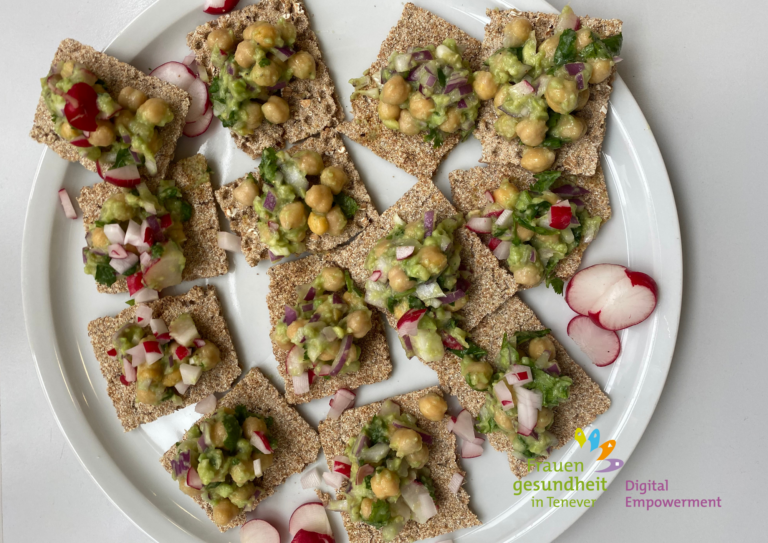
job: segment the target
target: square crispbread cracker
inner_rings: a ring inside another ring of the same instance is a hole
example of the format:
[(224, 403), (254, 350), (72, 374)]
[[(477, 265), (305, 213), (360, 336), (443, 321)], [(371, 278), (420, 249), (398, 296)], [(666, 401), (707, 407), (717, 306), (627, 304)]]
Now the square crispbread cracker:
[(183, 405), (178, 407), (168, 400), (156, 406), (135, 403), (136, 382), (126, 386), (121, 382), (122, 362), (108, 355), (107, 351), (112, 348), (112, 335), (126, 323), (135, 321), (135, 306), (124, 309), (115, 317), (103, 317), (90, 322), (88, 326), (88, 333), (103, 375), (107, 382), (107, 391), (114, 405), (125, 431), (131, 431), (141, 424), (151, 422), (186, 406), (198, 402), (212, 393), (226, 391), (242, 372), (237, 357), (221, 307), (213, 286), (193, 288), (184, 295), (164, 297), (147, 305), (153, 309), (153, 318), (162, 318), (168, 326), (174, 318), (183, 313), (190, 313), (201, 336), (212, 342), (220, 349), (221, 361), (216, 367), (202, 374), (197, 384), (189, 388), (183, 399)]
[[(372, 328), (366, 336), (356, 342), (361, 350), (359, 371), (327, 378), (316, 377), (311, 384), (309, 393), (302, 395), (296, 395), (293, 390), (292, 381), (287, 371), (285, 361), (289, 351), (281, 349), (276, 342), (272, 341), (273, 352), (278, 363), (278, 370), (285, 383), (285, 395), (289, 404), (298, 404), (333, 395), (339, 388), (355, 389), (362, 385), (376, 383), (387, 379), (392, 370), (392, 365), (380, 315), (376, 307), (372, 307)], [(267, 300), (271, 325), (270, 335), (284, 315), (284, 306), (297, 304), (296, 291), (298, 286), (313, 281), (329, 263), (315, 255), (275, 266), (269, 269), (270, 285)]]
[[(355, 120), (342, 123), (338, 129), (343, 134), (414, 176), (431, 178), (440, 163), (461, 140), (460, 134), (446, 135), (441, 146), (435, 149), (432, 143), (424, 141), (423, 134), (408, 136), (385, 127), (378, 116), (378, 101), (366, 96), (356, 96), (351, 103)], [(370, 69), (370, 73), (377, 73), (387, 64), (390, 54), (394, 51), (404, 52), (410, 47), (442, 44), (445, 39), (452, 38), (465, 49), (462, 55), (473, 71), (480, 69), (481, 59), (480, 42), (438, 16), (411, 3), (407, 3), (397, 24), (390, 31)]]
[[(536, 182), (534, 174), (518, 166), (499, 164), (493, 164), (486, 167), (477, 167), (467, 170), (455, 170), (449, 173), (453, 202), (460, 211), (465, 214), (473, 210), (481, 209), (489, 204), (484, 192), (496, 190), (503, 180), (509, 179), (521, 190), (525, 190)], [(570, 179), (574, 184), (590, 191), (588, 195), (579, 198), (585, 202), (588, 213), (594, 216), (600, 216), (603, 220), (601, 227), (611, 216), (611, 209), (604, 174), (599, 161), (594, 176), (574, 176)], [(555, 270), (556, 275), (564, 280), (570, 279), (578, 269), (588, 244), (581, 242), (572, 253), (559, 262)], [(486, 242), (490, 239), (490, 235), (481, 235), (475, 234)], [(519, 290), (528, 288), (518, 285)], [(503, 267), (508, 270), (504, 262)]]
[[(586, 134), (575, 142), (564, 144), (556, 153), (557, 157), (551, 169), (556, 170), (563, 170), (569, 173), (588, 176), (594, 175), (598, 166), (600, 150), (604, 139), (609, 100), (616, 71), (615, 66), (613, 72), (609, 78), (597, 85), (590, 85), (590, 100), (584, 108), (576, 113), (586, 124)], [(489, 100), (481, 108), (477, 127), (473, 135), (483, 144), (480, 162), (519, 165), (524, 147), (516, 138), (509, 142), (496, 133), (493, 125), (497, 118), (493, 101)], [(534, 12), (520, 12), (514, 9), (505, 11), (486, 9), (490, 21), (485, 28), (485, 38), (482, 45), (482, 58), (487, 59), (503, 45), (503, 30), (506, 24), (516, 17), (525, 17), (532, 23), (539, 43), (553, 35), (558, 16), (554, 14)], [(622, 21), (614, 19), (600, 19), (589, 17), (580, 17), (581, 26), (589, 28), (601, 37), (607, 37), (621, 31)]]
[[(183, 281), (188, 281), (219, 276), (228, 273), (228, 261), (225, 251), (218, 246), (217, 234), (219, 230), (219, 222), (207, 162), (203, 155), (198, 154), (171, 164), (165, 177), (175, 181), (184, 198), (192, 207), (192, 216), (183, 226), (187, 240), (181, 245), (187, 262), (181, 276)], [(122, 190), (106, 181), (91, 186), (83, 187), (77, 199), (79, 205), (83, 213), (83, 223), (87, 234), (90, 225), (98, 219), (104, 202), (111, 196)], [(96, 282), (98, 293), (117, 293), (128, 292), (126, 278), (120, 278), (111, 287)], [(159, 185), (159, 178), (144, 179), (149, 189), (155, 193)]]
[[(259, 503), (273, 494), (279, 486), (291, 475), (302, 472), (307, 464), (314, 462), (317, 458), (320, 447), (320, 441), (317, 433), (302, 417), (295, 409), (288, 405), (283, 397), (258, 368), (253, 368), (236, 386), (219, 400), (217, 406), (233, 408), (241, 404), (246, 406), (248, 410), (274, 419), (274, 434), (277, 439), (277, 445), (274, 450), (273, 464), (264, 471), (264, 475), (258, 486), (263, 490), (255, 503)], [(175, 458), (177, 451), (175, 444), (162, 457), (160, 461), (167, 472), (172, 473), (171, 461)], [(222, 533), (246, 523), (246, 514), (242, 512), (228, 524), (218, 528)], [(213, 520), (213, 507), (200, 497), (194, 497), (194, 501), (203, 509), (209, 518)], [(198, 422), (206, 418), (204, 415)]]
[[(123, 87), (130, 86), (142, 91), (150, 98), (161, 98), (168, 104), (175, 118), (159, 130), (164, 142), (156, 155), (157, 177), (163, 178), (174, 155), (177, 140), (181, 137), (190, 103), (190, 98), (187, 92), (169, 83), (148, 75), (133, 67), (112, 57), (97, 51), (72, 39), (66, 39), (61, 42), (53, 60), (52, 65), (69, 60), (85, 66), (106, 83), (105, 88), (116, 101)], [(97, 163), (81, 156), (77, 148), (60, 137), (56, 132), (50, 113), (41, 95), (36, 111), (30, 136), (37, 141), (45, 144), (64, 159), (73, 162), (79, 162), (87, 169), (97, 173)], [(142, 165), (139, 170), (143, 175), (148, 173)]]
[(265, 122), (250, 136), (241, 136), (231, 131), (236, 146), (253, 158), (258, 158), (266, 147), (284, 148), (286, 142), (294, 143), (320, 132), (326, 128), (336, 126), (344, 117), (329, 70), (322, 57), (318, 39), (311, 27), (306, 8), (301, 0), (262, 0), (257, 3), (232, 12), (198, 27), (187, 36), (187, 44), (195, 53), (198, 63), (206, 68), (210, 75), (216, 76), (220, 71), (210, 63), (210, 52), (206, 45), (206, 38), (211, 31), (218, 28), (227, 28), (233, 30), (236, 40), (241, 40), (244, 31), (249, 25), (258, 21), (265, 21), (275, 24), (282, 16), (288, 19), (295, 25), (297, 33), (295, 48), (309, 52), (316, 60), (316, 76), (314, 80), (304, 80), (292, 79), (280, 93), (290, 106), (291, 118), (283, 125), (275, 125)]
[[(575, 430), (592, 424), (596, 418), (610, 407), (610, 399), (576, 362), (570, 357), (563, 346), (550, 335), (557, 348), (556, 358), (563, 375), (571, 377), (573, 381), (568, 400), (553, 409), (555, 414), (554, 425), (549, 429), (560, 441), (554, 448), (560, 448), (573, 438)], [(471, 333), (472, 339), (488, 352), (487, 360), (493, 362), (499, 354), (504, 334), (524, 330), (539, 330), (545, 328), (532, 310), (516, 295), (509, 299), (493, 313), (487, 316)], [(448, 353), (434, 368), (444, 389), (457, 397), (462, 406), (476, 418), (485, 402), (485, 392), (475, 391), (468, 386), (460, 372), (460, 358)], [(508, 453), (510, 469), (520, 479), (529, 473), (527, 463), (512, 456), (511, 443), (502, 432), (494, 432), (487, 437), (495, 449)]]
[[(329, 250), (349, 240), (362, 230), (371, 222), (377, 220), (379, 216), (363, 182), (340, 136), (330, 129), (326, 129), (319, 135), (308, 138), (290, 149), (291, 153), (304, 149), (316, 151), (320, 153), (326, 166), (334, 165), (343, 168), (350, 180), (342, 191), (357, 201), (358, 209), (354, 218), (348, 221), (346, 226), (339, 236), (309, 234), (306, 243), (308, 251), (315, 253)], [(216, 197), (225, 215), (230, 221), (230, 227), (241, 239), (241, 247), (246, 260), (250, 266), (256, 266), (260, 260), (268, 258), (267, 246), (260, 241), (257, 227), (258, 217), (252, 206), (245, 207), (234, 199), (234, 191), (248, 176), (244, 176), (216, 190)], [(255, 171), (253, 176), (258, 177)]]
[[(455, 494), (448, 489), (450, 480), (455, 473), (466, 475), (458, 464), (456, 454), (455, 436), (447, 430), (444, 420), (433, 422), (422, 416), (417, 400), (428, 393), (443, 394), (437, 386), (390, 398), (402, 408), (400, 409), (415, 416), (419, 427), (433, 437), (433, 443), (430, 447), (430, 456), (427, 466), (430, 470), (435, 486), (437, 514), (424, 524), (409, 520), (392, 543), (404, 543), (431, 538), (481, 524), (478, 518), (469, 508), (469, 494), (462, 488)], [(335, 455), (344, 455), (349, 440), (355, 437), (379, 410), (383, 401), (344, 411), (338, 420), (326, 419), (320, 423), (319, 428), (321, 442), (330, 470)], [(348, 513), (341, 513), (350, 543), (382, 543), (383, 539), (380, 530), (362, 522), (352, 522)], [(326, 505), (333, 497), (317, 491), (319, 497)]]
[[(407, 222), (421, 219), (425, 212), (431, 210), (435, 210), (435, 224), (457, 213), (457, 211), (434, 184), (428, 179), (421, 179), (390, 208), (383, 213), (378, 221), (372, 223), (351, 243), (325, 255), (325, 259), (349, 271), (353, 279), (362, 288), (370, 274), (365, 268), (366, 255), (380, 239), (386, 237), (395, 226), (394, 219), (395, 214)], [(461, 256), (462, 262), (472, 274), (471, 286), (467, 294), (469, 300), (460, 313), (464, 316), (465, 329), (470, 330), (480, 322), (487, 314), (492, 312), (507, 298), (515, 294), (516, 288), (513, 278), (500, 267), (497, 259), (478, 237), (462, 227), (456, 230), (456, 237), (462, 246)], [(397, 319), (392, 315), (387, 313), (387, 319), (392, 327), (396, 329)]]

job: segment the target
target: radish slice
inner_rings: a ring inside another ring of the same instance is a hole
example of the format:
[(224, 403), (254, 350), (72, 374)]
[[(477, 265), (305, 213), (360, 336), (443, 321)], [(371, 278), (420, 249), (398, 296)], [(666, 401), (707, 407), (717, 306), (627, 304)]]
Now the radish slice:
[(587, 316), (598, 300), (610, 287), (625, 277), (627, 268), (621, 265), (607, 264), (598, 264), (579, 271), (569, 282), (565, 294), (566, 301), (572, 310), (581, 315)]
[(475, 439), (474, 427), (472, 417), (468, 410), (462, 410), (453, 422), (452, 426), (450, 429), (455, 435), (467, 441), (471, 441)]
[(107, 251), (110, 258), (120, 259), (127, 258), (128, 254), (124, 247), (118, 244), (113, 244), (108, 247)]
[(302, 476), (300, 481), (303, 489), (307, 489), (318, 488), (321, 483), (321, 479), (319, 473), (316, 469), (312, 469)]
[(572, 211), (570, 203), (566, 200), (561, 200), (550, 207), (549, 214), (549, 224), (550, 228), (561, 230), (565, 229), (570, 225), (572, 217)]
[(492, 227), (492, 219), (489, 217), (474, 217), (467, 222), (466, 227), (470, 230), (476, 233), (483, 234), (487, 234), (491, 233)]
[(203, 486), (201, 479), (198, 473), (194, 468), (190, 467), (187, 473), (186, 482), (187, 486), (199, 490), (201, 490)]
[(308, 372), (305, 372), (298, 376), (292, 376), (292, 380), (294, 393), (298, 395), (302, 395), (308, 393), (310, 389), (309, 376)]
[(493, 195), (490, 191), (485, 191), (484, 196), (485, 194), (486, 199), (491, 203), (495, 203), (495, 199)]
[(272, 525), (265, 521), (260, 519), (255, 519), (247, 522), (240, 528), (240, 543), (280, 543), (280, 536), (278, 532)]
[(259, 450), (262, 454), (272, 454), (273, 451), (265, 434), (261, 431), (255, 431), (251, 438), (250, 443)]
[(217, 238), (218, 246), (226, 251), (235, 252), (242, 252), (241, 245), (241, 239), (240, 237), (228, 232), (217, 232)]
[(131, 363), (134, 369), (145, 362), (145, 353), (144, 348), (140, 345), (135, 346), (125, 352), (131, 356)]
[(369, 279), (370, 281), (377, 282), (381, 278), (382, 274), (383, 273), (379, 270), (375, 270), (371, 275)]
[(464, 480), (464, 476), (458, 472), (453, 474), (448, 486), (449, 491), (454, 494), (457, 494)]
[(400, 337), (415, 335), (418, 331), (418, 323), (427, 310), (425, 309), (410, 309), (397, 321), (397, 332)]
[(211, 123), (213, 116), (213, 108), (209, 108), (197, 121), (186, 124), (183, 130), (183, 134), (188, 137), (196, 137), (202, 135), (207, 130)]
[(195, 53), (191, 53), (183, 58), (182, 63), (199, 76), (197, 63)]
[(137, 303), (145, 303), (159, 299), (159, 295), (158, 291), (145, 287), (138, 291), (133, 297), (134, 301)]
[(112, 244), (118, 244), (125, 245), (125, 233), (119, 224), (115, 223), (107, 224), (103, 227), (104, 233)]
[(106, 171), (104, 179), (107, 182), (122, 188), (133, 188), (137, 186), (141, 183), (141, 180), (137, 166), (133, 164), (128, 165)]
[(475, 458), (481, 456), (483, 452), (482, 446), (476, 444), (470, 441), (463, 440), (461, 450), (461, 457), (464, 459)]
[(136, 322), (139, 326), (144, 327), (149, 326), (151, 322), (153, 314), (152, 310), (153, 309), (146, 305), (140, 304), (135, 307), (135, 312)]
[(592, 361), (597, 366), (602, 367), (612, 364), (618, 357), (621, 351), (621, 346), (619, 338), (615, 331), (606, 330), (597, 326), (589, 317), (581, 316), (576, 316), (569, 323), (567, 329), (567, 333), (576, 344)]
[(182, 345), (176, 347), (173, 353), (174, 359), (178, 361), (182, 361), (188, 357), (190, 353), (189, 349)]
[(200, 414), (206, 415), (214, 412), (216, 408), (217, 402), (217, 397), (213, 394), (211, 394), (196, 404), (195, 411)]
[(511, 385), (523, 385), (533, 381), (532, 372), (529, 367), (521, 365), (513, 365), (505, 376), (507, 382)]
[(184, 395), (185, 393), (188, 389), (190, 385), (185, 384), (182, 382), (178, 382), (174, 387), (180, 395)]
[[(332, 535), (322, 534), (305, 530), (301, 530), (292, 538), (291, 543), (336, 543)], [(346, 500), (340, 500), (345, 504), (346, 504)]]
[(498, 381), (493, 388), (495, 394), (497, 398), (501, 403), (502, 407), (504, 411), (508, 410), (514, 407), (514, 403), (512, 393), (503, 381)]
[(396, 257), (398, 261), (400, 261), (409, 258), (413, 253), (416, 247), (412, 246), (398, 246), (396, 249)]
[(202, 367), (198, 366), (194, 366), (189, 364), (180, 364), (180, 370), (181, 374), (183, 383), (189, 385), (195, 385), (198, 381), (202, 373)]
[(77, 219), (77, 214), (71, 200), (65, 188), (63, 188), (58, 191), (59, 198), (65, 213), (65, 216), (70, 219)]
[(210, 14), (221, 14), (226, 13), (230, 11), (238, 4), (239, 0), (205, 0), (204, 7), (204, 12)]
[(529, 405), (539, 411), (542, 407), (542, 393), (537, 390), (530, 390), (520, 386), (516, 386), (515, 391), (517, 399), (518, 408), (523, 405)]
[(655, 281), (646, 274), (625, 269), (625, 277), (614, 284), (597, 300), (589, 312), (589, 316), (599, 327), (614, 331), (624, 329), (642, 322), (647, 319), (654, 310), (657, 302), (657, 287)]
[(124, 376), (126, 381), (129, 383), (135, 382), (137, 377), (137, 371), (135, 367), (124, 358), (123, 361)]
[(333, 471), (342, 475), (347, 478), (350, 478), (351, 474), (351, 462), (347, 456), (337, 455), (333, 460)]
[(538, 410), (532, 405), (518, 401), (518, 433), (524, 436), (528, 436), (532, 434), (537, 422), (538, 414)]
[(190, 96), (191, 101), (186, 120), (186, 124), (193, 123), (198, 120), (204, 115), (208, 108), (208, 90), (206, 84), (198, 78), (189, 85), (188, 89), (186, 89)]
[(330, 409), (327, 418), (334, 420), (338, 419), (345, 410), (354, 405), (356, 396), (354, 392), (344, 388), (338, 390), (330, 403)]
[(168, 333), (168, 329), (163, 319), (160, 318), (156, 319), (150, 319), (150, 327), (154, 335), (159, 339), (160, 335)]
[(327, 484), (333, 488), (338, 490), (345, 484), (346, 479), (341, 473), (335, 472), (329, 473), (325, 472), (327, 473), (323, 473), (323, 479)]
[(142, 343), (145, 351), (145, 360), (148, 365), (152, 365), (163, 357), (163, 354), (159, 344), (157, 341), (146, 341)]
[(141, 226), (133, 220), (129, 220), (124, 239), (124, 244), (127, 245), (129, 244), (135, 246), (141, 245), (143, 242), (141, 235)]
[(113, 347), (107, 351), (108, 356), (112, 357), (113, 358), (117, 357), (117, 350)]
[(312, 502), (299, 506), (293, 513), (289, 521), (289, 532), (293, 535), (297, 534), (300, 530), (304, 530), (321, 534), (333, 535), (326, 511), (322, 503)]
[(138, 256), (133, 253), (128, 253), (125, 258), (112, 258), (110, 261), (110, 265), (117, 273), (122, 275), (134, 266), (138, 261)]
[(179, 62), (171, 61), (159, 66), (150, 72), (150, 76), (152, 76), (172, 84), (187, 92), (192, 84), (197, 78), (196, 74), (186, 65)]
[(504, 240), (499, 242), (497, 246), (493, 250), (493, 254), (500, 260), (504, 261), (509, 257), (511, 246), (511, 242)]

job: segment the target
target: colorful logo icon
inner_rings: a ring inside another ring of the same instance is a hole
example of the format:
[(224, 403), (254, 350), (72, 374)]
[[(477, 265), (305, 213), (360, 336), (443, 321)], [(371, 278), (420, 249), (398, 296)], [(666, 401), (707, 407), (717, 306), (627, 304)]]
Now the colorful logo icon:
[(613, 451), (616, 445), (616, 440), (610, 440), (606, 441), (600, 445), (600, 431), (596, 428), (592, 431), (588, 439), (581, 428), (577, 428), (574, 435), (575, 439), (582, 448), (588, 441), (590, 444), (590, 451), (594, 451), (599, 448), (602, 450), (597, 459), (598, 461), (607, 460), (610, 465), (603, 469), (597, 471), (597, 473), (603, 473), (610, 472), (620, 469), (624, 464), (624, 460), (613, 458), (608, 458)]

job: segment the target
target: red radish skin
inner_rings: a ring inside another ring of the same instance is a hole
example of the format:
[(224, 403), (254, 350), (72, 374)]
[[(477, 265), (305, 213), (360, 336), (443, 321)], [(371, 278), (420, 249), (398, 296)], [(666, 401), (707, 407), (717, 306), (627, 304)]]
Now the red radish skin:
[(186, 123), (193, 123), (201, 118), (205, 114), (208, 109), (208, 90), (206, 85), (201, 79), (197, 78), (189, 86), (187, 90), (191, 98), (191, 102), (186, 119)]
[(550, 220), (549, 224), (551, 228), (562, 230), (566, 228), (570, 225), (572, 215), (572, 211), (570, 205), (567, 200), (562, 200), (550, 208)]
[(328, 535), (332, 535), (332, 531), (325, 508), (322, 503), (316, 502), (310, 502), (300, 506), (292, 513), (289, 523), (289, 530), (291, 535), (295, 535), (302, 530)]
[(655, 281), (646, 274), (625, 269), (625, 277), (611, 286), (595, 304), (588, 315), (596, 325), (607, 330), (617, 331), (640, 323), (647, 319), (656, 307), (657, 299), (657, 287)]
[(226, 13), (232, 10), (238, 4), (239, 0), (206, 0), (204, 6), (204, 11), (205, 13), (217, 15)]
[(587, 316), (598, 300), (608, 288), (626, 276), (626, 267), (613, 264), (598, 264), (579, 271), (568, 283), (565, 294), (566, 301), (571, 309), (578, 314)]
[(84, 82), (80, 82), (73, 85), (65, 95), (66, 102), (64, 113), (70, 125), (80, 130), (89, 131), (95, 131), (98, 126), (96, 122), (96, 118), (99, 112), (97, 104), (97, 94), (91, 86)]
[(141, 183), (141, 178), (137, 167), (134, 163), (130, 165), (124, 166), (119, 168), (113, 169), (107, 171), (104, 178), (106, 182), (122, 188), (133, 188), (137, 186)]
[(278, 532), (272, 525), (265, 521), (260, 519), (255, 519), (247, 522), (240, 528), (240, 543), (280, 543), (280, 536)]
[(150, 74), (152, 76), (172, 84), (186, 91), (189, 89), (193, 82), (197, 79), (197, 75), (187, 66), (179, 62), (172, 61), (163, 64), (155, 68)]
[(583, 316), (576, 316), (568, 323), (567, 332), (569, 336), (577, 345), (592, 361), (597, 366), (601, 367), (610, 365), (617, 359), (621, 351), (621, 346), (619, 338), (616, 332), (603, 329), (597, 326), (589, 317)]
[(333, 543), (335, 542), (334, 538), (330, 535), (322, 534), (314, 532), (310, 532), (306, 530), (300, 530), (293, 538), (291, 543)]
[(206, 132), (210, 125), (213, 117), (213, 108), (209, 108), (197, 121), (186, 124), (183, 130), (183, 134), (188, 137), (196, 137), (201, 135)]

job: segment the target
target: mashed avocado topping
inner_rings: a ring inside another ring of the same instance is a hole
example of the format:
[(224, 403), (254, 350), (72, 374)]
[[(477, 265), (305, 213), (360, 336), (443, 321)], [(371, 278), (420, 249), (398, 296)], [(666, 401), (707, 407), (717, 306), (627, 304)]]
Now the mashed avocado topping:
[(141, 91), (131, 87), (121, 89), (116, 100), (105, 87), (105, 83), (85, 67), (70, 61), (62, 61), (53, 67), (48, 75), (40, 80), (43, 98), (52, 116), (56, 133), (66, 141), (76, 147), (82, 156), (114, 169), (130, 165), (144, 165), (151, 176), (157, 173), (155, 156), (162, 146), (163, 140), (158, 130), (173, 120), (174, 116), (166, 102), (158, 98), (149, 98)]
[(157, 194), (153, 194), (143, 182), (133, 189), (124, 189), (107, 199), (102, 207), (99, 218), (90, 226), (86, 239), (87, 245), (83, 250), (84, 272), (93, 275), (98, 283), (110, 286), (121, 276), (126, 277), (131, 296), (144, 288), (158, 291), (180, 283), (186, 260), (180, 245), (186, 240), (183, 224), (191, 219), (192, 206), (184, 200), (174, 181), (164, 180), (159, 183)]
[(378, 412), (361, 430), (360, 434), (350, 439), (345, 452), (346, 457), (336, 457), (335, 461), (351, 465), (350, 482), (341, 500), (332, 504), (331, 508), (337, 508), (346, 510), (353, 522), (363, 522), (381, 530), (384, 541), (392, 541), (410, 519), (423, 524), (437, 513), (435, 502), (435, 487), (427, 464), (429, 460), (429, 447), (432, 443), (432, 436), (418, 428), (416, 416), (403, 411), (394, 401), (386, 400)]
[[(326, 378), (359, 370), (361, 349), (359, 343), (372, 329), (372, 313), (365, 303), (362, 292), (357, 289), (348, 273), (336, 267), (327, 267), (310, 283), (297, 287), (297, 304), (285, 307), (285, 316), (277, 325), (271, 337), (282, 349), (290, 349), (286, 362), (287, 371), (295, 380), (307, 373), (310, 380), (316, 375)], [(296, 390), (297, 394), (308, 392), (308, 386), (304, 391)]]
[(252, 511), (263, 490), (257, 485), (264, 473), (272, 464), (277, 441), (273, 433), (273, 419), (249, 411), (245, 405), (238, 405), (234, 408), (220, 408), (212, 415), (194, 425), (187, 433), (185, 440), (176, 444), (177, 453), (172, 462), (174, 480), (178, 481), (180, 490), (191, 496), (200, 497), (212, 506), (214, 523), (224, 527), (243, 511)]

